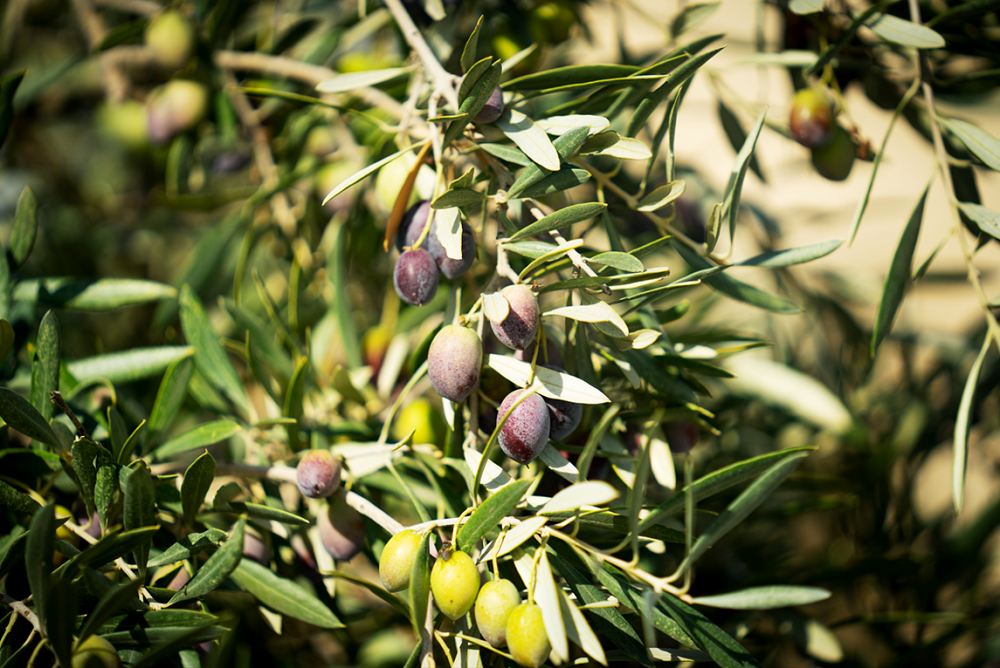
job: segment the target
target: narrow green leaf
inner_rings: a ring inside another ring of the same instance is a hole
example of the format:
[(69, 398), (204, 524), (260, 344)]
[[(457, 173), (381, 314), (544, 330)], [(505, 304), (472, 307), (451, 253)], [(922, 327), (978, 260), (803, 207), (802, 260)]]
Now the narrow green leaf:
[[(548, 170), (532, 161), (515, 181), (507, 193), (507, 200), (516, 199), (524, 195), (528, 188), (537, 184), (545, 178), (553, 173), (553, 170)], [(561, 162), (569, 160), (579, 149), (587, 139), (589, 132), (589, 128), (581, 127), (570, 131), (556, 138), (552, 141)]]
[(831, 239), (790, 249), (766, 252), (736, 263), (735, 266), (749, 266), (767, 268), (780, 268), (809, 262), (826, 256), (838, 249), (843, 243), (843, 239)]
[(150, 646), (135, 663), (131, 664), (131, 668), (145, 668), (149, 666), (162, 666), (169, 657), (177, 656), (182, 650), (221, 636), (227, 633), (231, 630), (215, 624), (213, 620), (204, 622), (199, 626), (192, 628), (165, 628), (159, 629), (158, 637), (150, 640)]
[[(698, 502), (742, 483), (764, 472), (787, 458), (807, 454), (816, 449), (813, 447), (798, 447), (770, 453), (738, 462), (713, 472), (692, 483), (693, 502)], [(658, 522), (683, 511), (687, 487), (677, 491), (642, 520), (639, 525), (639, 530), (643, 531)]]
[(447, 146), (461, 135), (465, 128), (482, 109), (498, 85), (503, 70), (499, 61), (492, 64), (475, 83), (468, 95), (460, 103), (458, 114), (466, 114), (463, 118), (453, 121), (448, 127), (444, 134), (443, 144)]
[(735, 160), (727, 186), (721, 214), (723, 219), (728, 220), (730, 236), (730, 244), (732, 245), (735, 234), (735, 229), (738, 218), (740, 200), (743, 182), (766, 116), (766, 109), (758, 117), (747, 137)]
[[(11, 314), (12, 308), (12, 291), (14, 283), (11, 278), (11, 272), (7, 258), (7, 254), (0, 252), (0, 318), (4, 318), (6, 323), (6, 318), (14, 318)], [(34, 310), (32, 305), (32, 311)]]
[(641, 199), (638, 203), (638, 211), (656, 211), (672, 203), (680, 197), (685, 191), (686, 185), (683, 180), (676, 180), (658, 187)]
[(51, 401), (51, 392), (58, 390), (60, 355), (61, 350), (59, 324), (55, 314), (49, 310), (42, 319), (40, 324), (32, 367), (31, 402), (46, 422), (52, 417), (54, 406)]
[(408, 75), (412, 72), (412, 68), (391, 68), (338, 74), (322, 81), (316, 85), (316, 91), (326, 94), (348, 92), (362, 88), (374, 86), (383, 83)]
[(152, 454), (155, 458), (164, 459), (179, 453), (211, 445), (227, 439), (238, 433), (242, 428), (239, 424), (230, 420), (219, 420), (200, 425), (163, 444), (154, 450)]
[(562, 663), (569, 659), (569, 650), (566, 629), (567, 624), (562, 615), (562, 609), (559, 603), (559, 589), (556, 584), (548, 558), (548, 552), (543, 550), (535, 571), (534, 601), (541, 609), (545, 630), (551, 644), (553, 653)]
[(65, 666), (71, 666), (71, 652), (76, 624), (77, 603), (77, 587), (68, 578), (64, 577), (53, 580), (48, 593), (49, 600), (46, 605), (45, 629), (48, 641), (60, 665)]
[(205, 563), (188, 583), (169, 600), (167, 605), (172, 605), (179, 602), (202, 596), (214, 590), (231, 575), (241, 562), (243, 551), (246, 519), (242, 517), (237, 520), (228, 538)]
[(808, 453), (797, 453), (778, 462), (743, 491), (712, 523), (703, 534), (699, 536), (679, 568), (679, 572), (686, 570), (713, 545), (748, 516), (756, 508), (767, 499), (770, 495), (801, 462)]
[(804, 74), (808, 76), (821, 71), (854, 36), (857, 31), (863, 23), (894, 3), (896, 0), (881, 0), (859, 14), (853, 20), (838, 36), (836, 40), (824, 50), (816, 61)]
[(215, 460), (207, 450), (191, 463), (185, 472), (181, 488), (181, 496), (184, 522), (189, 529), (193, 528), (196, 516), (214, 479), (216, 467)]
[(112, 446), (114, 459), (121, 462), (121, 452), (129, 435), (126, 425), (118, 410), (113, 406), (108, 406), (108, 424), (110, 428)]
[(451, 189), (443, 193), (432, 201), (431, 208), (438, 209), (445, 209), (455, 207), (461, 207), (480, 204), (486, 199), (486, 195), (476, 190), (462, 188), (460, 189)]
[(108, 588), (101, 597), (97, 604), (87, 617), (82, 627), (77, 641), (78, 645), (83, 642), (99, 628), (119, 610), (137, 598), (138, 589), (144, 584), (142, 580), (126, 580), (124, 582)]
[(6, 423), (19, 432), (31, 438), (42, 442), (53, 447), (59, 447), (59, 441), (48, 422), (30, 402), (8, 388), (0, 387), (0, 415)]
[[(155, 492), (149, 468), (141, 461), (125, 478), (122, 491), (124, 496), (123, 518), (124, 530), (129, 531), (156, 525), (156, 505)], [(135, 562), (141, 574), (145, 573), (149, 552), (149, 546), (145, 545), (136, 548), (133, 552)]]
[(533, 479), (522, 479), (514, 482), (504, 487), (488, 498), (473, 512), (462, 526), (457, 535), (458, 549), (465, 552), (470, 552), (477, 542), (491, 530), (496, 528), (502, 518), (506, 517), (519, 502), (532, 483)]
[(987, 334), (980, 351), (970, 370), (969, 375), (964, 386), (957, 415), (954, 433), (953, 476), (952, 475), (953, 502), (956, 514), (960, 514), (964, 504), (965, 480), (968, 452), (968, 435), (972, 410), (972, 405), (982, 366), (992, 341), (991, 337)]
[(41, 623), (45, 624), (53, 561), (55, 534), (57, 523), (55, 517), (55, 506), (53, 502), (36, 511), (30, 523), (25, 551), (25, 567), (29, 586), (34, 604), (34, 610)]
[(211, 528), (203, 532), (189, 534), (175, 543), (161, 554), (149, 560), (148, 567), (154, 568), (188, 559), (200, 553), (206, 549), (217, 547), (227, 539), (227, 534), (222, 530)]
[(305, 526), (310, 524), (309, 520), (279, 508), (265, 505), (248, 502), (240, 502), (232, 501), (228, 505), (232, 511), (258, 518), (276, 521), (292, 525)]
[(463, 49), (460, 60), (460, 64), (463, 72), (468, 72), (476, 61), (476, 54), (478, 46), (478, 40), (483, 20), (481, 15)]
[(510, 241), (516, 241), (566, 227), (575, 223), (587, 220), (598, 215), (607, 208), (606, 204), (595, 202), (590, 202), (571, 205), (546, 216), (519, 231), (510, 237)]
[(0, 367), (6, 362), (13, 350), (16, 340), (15, 334), (12, 326), (10, 322), (4, 319), (0, 318)]
[(210, 321), (199, 300), (189, 287), (185, 286), (181, 291), (180, 306), (180, 316), (182, 328), (186, 339), (195, 348), (194, 357), (195, 365), (205, 377), (246, 415), (250, 415), (253, 410), (241, 381), (224, 350), (218, 336), (214, 332)]
[(560, 167), (561, 158), (555, 147), (545, 131), (529, 117), (514, 109), (508, 108), (496, 122), (501, 131), (538, 165), (551, 171), (557, 171)]
[(459, 105), (468, 98), (476, 84), (490, 68), (493, 63), (493, 57), (487, 56), (473, 63), (459, 83), (458, 93)]
[(88, 516), (92, 516), (96, 509), (94, 497), (97, 475), (97, 469), (95, 463), (98, 448), (102, 447), (90, 439), (80, 438), (75, 441), (72, 447), (72, 465), (81, 486), (81, 491), (87, 510)]
[(322, 628), (342, 628), (343, 624), (339, 621), (329, 608), (293, 581), (280, 577), (267, 568), (250, 560), (242, 560), (231, 576), (234, 582), (257, 598), (261, 603), (278, 612)]
[(516, 147), (505, 144), (487, 143), (478, 144), (479, 148), (496, 157), (508, 162), (522, 166), (529, 166), (535, 164), (521, 150)]
[(642, 99), (629, 122), (625, 133), (626, 137), (635, 137), (653, 112), (669, 95), (672, 91), (689, 78), (723, 48), (721, 47), (701, 54), (695, 55), (672, 71), (666, 81), (648, 95)]
[(760, 668), (760, 664), (747, 651), (742, 645), (696, 610), (668, 593), (664, 593), (657, 603), (656, 609), (663, 609), (672, 617), (683, 630), (695, 640), (695, 646), (708, 653), (721, 668)]
[(361, 344), (354, 318), (355, 311), (348, 297), (348, 270), (352, 260), (348, 227), (346, 224), (336, 227), (334, 241), (327, 260), (334, 291), (334, 305), (340, 338), (348, 361), (351, 368), (357, 368), (363, 364)]
[[(746, 143), (748, 137), (735, 113), (719, 98), (717, 110), (722, 127), (734, 151), (739, 153)], [(763, 182), (767, 182), (755, 155), (751, 154), (749, 161), (749, 167), (758, 177)]]
[(340, 183), (327, 194), (323, 201), (324, 205), (332, 199), (371, 174), (377, 171), (387, 164), (396, 160), (413, 150), (422, 148), (426, 141), (424, 141), (396, 152), (368, 166), (357, 172)]
[(116, 384), (133, 382), (151, 377), (161, 373), (176, 360), (191, 356), (195, 352), (191, 346), (161, 346), (157, 347), (136, 348), (120, 352), (98, 355), (67, 363), (65, 368), (80, 382), (100, 378)]
[(719, 595), (693, 598), (691, 604), (734, 610), (765, 610), (793, 606), (806, 605), (830, 598), (831, 594), (828, 590), (814, 587), (800, 586), (773, 585), (754, 587)]
[(241, 334), (235, 338), (242, 340), (246, 339), (241, 333), (250, 333), (254, 347), (260, 358), (278, 378), (280, 384), (285, 384), (290, 379), (294, 369), (291, 359), (287, 351), (277, 341), (277, 336), (269, 324), (262, 323), (258, 317), (246, 309), (239, 306), (230, 299), (225, 299), (224, 303), (226, 309), (233, 318)]
[(943, 37), (932, 29), (914, 22), (887, 14), (879, 13), (865, 21), (866, 25), (881, 38), (892, 43), (918, 49), (932, 49), (945, 47), (946, 43)]
[(6, 139), (13, 119), (14, 109), (13, 100), (17, 89), (25, 74), (25, 70), (21, 70), (0, 79), (0, 147), (2, 147)]
[(710, 252), (714, 251), (721, 234), (721, 228), (723, 220), (723, 203), (719, 202), (714, 205), (708, 222), (706, 226), (705, 237), (706, 248)]
[(982, 232), (996, 239), (1000, 240), (1000, 214), (993, 210), (978, 204), (969, 202), (959, 202), (958, 206), (962, 212), (972, 220)]
[[(801, 308), (792, 302), (735, 279), (723, 272), (703, 278), (702, 281), (717, 291), (731, 298), (775, 313), (788, 314), (801, 312)], [(675, 244), (675, 248), (687, 264), (697, 271), (714, 268), (708, 261), (683, 244)]]
[(720, 2), (718, 0), (707, 2), (700, 2), (684, 5), (672, 21), (670, 30), (671, 35), (674, 40), (682, 34), (691, 30), (705, 21), (718, 9)]
[[(4, 576), (23, 558), (26, 548), (27, 531), (19, 525), (14, 525), (7, 535), (0, 539), (0, 579)], [(32, 501), (35, 506), (35, 511), (40, 507)], [(3, 483), (0, 488), (9, 486)]]
[(49, 278), (31, 279), (19, 282), (13, 294), (14, 299), (23, 301), (34, 300), (53, 307), (96, 312), (146, 304), (162, 300), (177, 298), (177, 290), (172, 286), (148, 280), (117, 278), (87, 279), (60, 277)]
[(615, 64), (592, 64), (588, 65), (574, 65), (548, 69), (544, 71), (526, 75), (504, 82), (503, 87), (505, 91), (538, 90), (547, 89), (576, 84), (585, 84), (599, 80), (626, 77), (637, 72), (639, 68), (635, 66)]
[[(27, 513), (33, 513), (38, 509), (39, 504), (26, 494), (22, 493), (7, 483), (0, 481), (0, 506), (7, 506), (15, 510)], [(2, 572), (0, 572), (0, 577), (2, 577)]]
[[(627, 606), (642, 616), (646, 607), (643, 603), (644, 593), (635, 589), (629, 582), (619, 575), (616, 569), (612, 572), (613, 567), (606, 566), (602, 568), (598, 565), (596, 574), (600, 582), (610, 594)], [(691, 635), (669, 616), (658, 607), (652, 607), (650, 621), (654, 626), (658, 630), (684, 645), (701, 648), (699, 644), (693, 639)]]
[(327, 574), (330, 577), (345, 581), (363, 588), (395, 609), (397, 613), (409, 619), (411, 615), (408, 605), (403, 603), (400, 598), (384, 589), (381, 585), (370, 582), (354, 575), (342, 572), (334, 571)]
[(645, 267), (639, 259), (628, 253), (612, 251), (608, 251), (586, 258), (589, 263), (594, 263), (612, 267), (622, 271), (635, 273), (644, 271)]
[(929, 183), (921, 194), (905, 226), (891, 263), (889, 271), (886, 277), (873, 331), (870, 352), (873, 357), (882, 341), (889, 332), (903, 298), (906, 289), (911, 281), (913, 255), (916, 248), (923, 217), (924, 206), (929, 188)]
[(149, 420), (147, 432), (147, 438), (153, 437), (166, 431), (174, 421), (181, 407), (187, 391), (187, 386), (194, 368), (194, 357), (188, 356), (176, 360), (169, 365), (160, 384)]
[[(309, 360), (308, 356), (303, 356), (300, 360), (284, 393), (284, 400), (283, 415), (297, 420), (302, 417), (304, 411), (303, 400), (306, 384), (308, 382)], [(289, 445), (293, 451), (298, 451), (302, 446), (298, 436), (299, 430), (297, 422), (286, 426)]]
[(520, 197), (527, 198), (537, 198), (572, 189), (589, 181), (592, 177), (587, 170), (563, 165), (559, 171), (553, 172), (545, 176), (532, 185), (526, 187), (519, 192)]
[(415, 636), (421, 638), (429, 604), (430, 588), (430, 574), (431, 570), (430, 555), (430, 546), (431, 532), (425, 532), (422, 536), (421, 541), (414, 556), (410, 579), (409, 594), (410, 616)]
[(99, 448), (96, 453), (95, 464), (97, 471), (94, 493), (95, 506), (103, 528), (106, 532), (108, 526), (109, 512), (114, 501), (115, 495), (118, 490), (118, 480), (117, 465), (114, 461), (110, 452), (103, 448)]
[(31, 188), (26, 185), (17, 201), (14, 223), (11, 232), (9, 243), (10, 256), (13, 261), (14, 269), (22, 265), (31, 253), (36, 238), (38, 225), (38, 209), (37, 200)]

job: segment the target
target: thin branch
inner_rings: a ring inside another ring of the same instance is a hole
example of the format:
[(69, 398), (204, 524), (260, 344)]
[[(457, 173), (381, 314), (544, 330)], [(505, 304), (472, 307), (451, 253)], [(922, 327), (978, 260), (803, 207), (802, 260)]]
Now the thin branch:
[(384, 0), (386, 5), (400, 29), (404, 38), (422, 62), (434, 84), (435, 90), (444, 95), (453, 109), (457, 111), (459, 107), (455, 82), (457, 78), (445, 70), (431, 49), (399, 0)]
[(142, 16), (151, 16), (157, 13), (163, 8), (159, 3), (148, 0), (95, 0), (95, 5), (107, 7)]
[[(114, 104), (118, 104), (127, 98), (129, 86), (129, 81), (122, 70), (121, 65), (114, 57), (109, 57), (105, 54), (100, 54), (104, 86), (109, 100)], [(87, 37), (88, 45), (92, 51), (103, 41), (108, 31), (103, 19), (95, 10), (88, 0), (71, 0), (74, 10)]]
[(35, 613), (22, 602), (9, 596), (6, 594), (2, 594), (2, 602), (11, 608), (15, 612), (22, 616), (33, 626), (34, 630), (40, 634), (42, 633), (41, 625)]

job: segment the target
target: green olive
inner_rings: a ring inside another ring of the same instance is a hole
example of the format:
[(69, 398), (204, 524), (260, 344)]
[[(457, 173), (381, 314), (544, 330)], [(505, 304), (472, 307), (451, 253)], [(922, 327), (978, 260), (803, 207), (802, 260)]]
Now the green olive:
[(479, 589), (479, 572), (473, 560), (464, 551), (446, 549), (432, 567), (430, 586), (435, 603), (440, 611), (450, 619), (456, 620), (465, 615), (475, 603)]
[(394, 592), (406, 589), (409, 585), (414, 562), (423, 537), (418, 532), (407, 529), (395, 534), (388, 542), (382, 552), (379, 563), (379, 575), (384, 587), (389, 591)]
[(818, 173), (829, 180), (842, 181), (846, 179), (850, 173), (856, 156), (856, 148), (849, 132), (841, 126), (835, 126), (827, 143), (819, 148), (812, 149), (812, 163)]
[(77, 646), (72, 658), (72, 668), (120, 668), (122, 664), (118, 654), (113, 645), (101, 636), (92, 635)]
[(544, 662), (552, 649), (545, 630), (541, 609), (538, 605), (528, 602), (518, 606), (511, 612), (507, 625), (506, 634), (509, 651), (518, 663), (529, 668), (536, 668)]
[(476, 599), (475, 608), (475, 621), (481, 635), (492, 647), (501, 648), (507, 644), (506, 632), (508, 620), (512, 611), (521, 604), (521, 598), (516, 587), (510, 580), (504, 579), (489, 581), (482, 586)]

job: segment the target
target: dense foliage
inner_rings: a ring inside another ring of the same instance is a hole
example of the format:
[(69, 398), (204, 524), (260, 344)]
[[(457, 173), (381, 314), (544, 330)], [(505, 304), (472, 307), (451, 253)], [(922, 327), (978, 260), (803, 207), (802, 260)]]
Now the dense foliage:
[[(7, 4), (0, 39), (0, 206), (10, 218), (0, 265), (0, 571), (5, 615), (0, 621), (0, 665), (523, 665), (712, 660), (719, 665), (980, 665), (1000, 658), (992, 550), (1000, 499), (963, 516), (968, 446), (999, 429), (996, 301), (985, 292), (976, 252), (1000, 238), (1000, 215), (981, 204), (976, 171), (1000, 169), (1000, 141), (969, 122), (937, 115), (936, 95), (976, 105), (997, 86), (996, 3), (880, 3), (864, 9), (818, 0), (760, 4), (782, 20), (781, 48), (754, 55), (757, 66), (783, 68), (798, 93), (786, 113), (746, 100), (713, 77), (723, 36), (698, 31), (720, 3), (682, 5), (656, 53), (634, 53), (623, 35), (618, 63), (572, 63), (568, 43), (591, 38), (590, 5), (569, 0), (273, 3), (77, 0)], [(955, 227), (914, 269), (928, 184), (903, 222), (873, 326), (842, 305), (839, 294), (800, 284), (795, 269), (855, 240), (894, 122), (903, 117), (935, 146), (936, 177), (948, 196)], [(745, 180), (764, 177), (754, 148), (765, 131), (805, 145), (819, 175), (838, 182), (869, 161), (870, 185), (845, 237), (787, 249), (768, 210), (740, 199)], [(909, 285), (930, 276), (944, 243), (959, 243), (984, 324), (958, 345), (943, 346), (891, 328)], [(674, 158), (679, 110), (695, 76), (713, 78), (733, 171), (723, 192), (687, 187), (699, 179)], [(953, 513), (929, 517), (913, 508), (915, 470), (946, 439), (953, 439)], [(885, 137), (870, 144), (851, 118), (842, 91), (856, 85), (893, 114)], [(889, 389), (872, 370), (875, 353), (910, 358), (917, 347), (931, 358)], [(737, 331), (726, 320), (734, 304), (768, 314), (762, 332)], [(737, 259), (735, 238), (753, 232), (759, 251)], [(645, 12), (639, 2), (611, 10)]]

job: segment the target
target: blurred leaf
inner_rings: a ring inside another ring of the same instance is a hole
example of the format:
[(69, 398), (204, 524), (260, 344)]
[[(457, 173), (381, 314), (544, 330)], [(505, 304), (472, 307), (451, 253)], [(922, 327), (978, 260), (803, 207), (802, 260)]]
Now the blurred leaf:
[(218, 420), (200, 425), (188, 431), (156, 448), (151, 454), (155, 458), (164, 459), (181, 452), (208, 446), (225, 440), (240, 432), (242, 428), (238, 423), (228, 420)]
[[(585, 382), (568, 374), (539, 366), (535, 370), (535, 380), (540, 386), (538, 391), (541, 396), (584, 404), (598, 404), (610, 401), (601, 391)], [(531, 364), (503, 355), (492, 354), (487, 356), (486, 365), (518, 386), (525, 386), (531, 373)]]
[(39, 327), (32, 367), (31, 382), (31, 403), (38, 411), (46, 422), (52, 417), (54, 406), (51, 401), (51, 392), (58, 390), (60, 357), (60, 334), (58, 321), (54, 313), (48, 311), (42, 319)]
[(771, 585), (767, 586), (754, 587), (724, 594), (693, 598), (691, 604), (734, 610), (765, 610), (793, 606), (806, 605), (827, 599), (832, 595), (829, 591), (821, 588), (800, 586)]
[(230, 532), (229, 537), (199, 569), (191, 580), (172, 596), (166, 605), (172, 605), (179, 602), (202, 596), (218, 588), (234, 571), (241, 563), (243, 553), (246, 518), (240, 516)]
[[(18, 511), (28, 513), (33, 513), (39, 508), (39, 504), (26, 494), (22, 493), (7, 483), (0, 480), (0, 505), (6, 506)], [(3, 574), (2, 569), (0, 571), (0, 578)]]
[(476, 54), (478, 46), (478, 40), (483, 20), (481, 15), (463, 49), (460, 60), (460, 64), (463, 72), (468, 72), (476, 61)]
[(279, 508), (265, 505), (248, 502), (241, 502), (231, 501), (228, 505), (228, 509), (234, 512), (245, 514), (252, 517), (280, 522), (292, 525), (303, 526), (310, 524), (309, 520)]
[(580, 127), (586, 127), (590, 135), (601, 132), (610, 126), (610, 122), (602, 116), (575, 114), (562, 116), (553, 116), (537, 121), (537, 125), (545, 130), (548, 135), (559, 136)]
[(685, 191), (685, 182), (682, 180), (676, 180), (658, 187), (641, 199), (638, 203), (637, 210), (642, 211), (655, 211), (664, 207), (672, 203), (680, 197)]
[(953, 474), (952, 479), (953, 501), (956, 515), (961, 513), (964, 504), (965, 488), (965, 476), (967, 464), (968, 448), (968, 436), (972, 410), (972, 405), (982, 366), (992, 341), (988, 333), (982, 347), (970, 370), (963, 389), (957, 415), (954, 432)]
[(0, 387), (0, 415), (7, 424), (24, 435), (53, 447), (59, 447), (59, 441), (48, 422), (30, 402), (8, 388)]
[(790, 0), (789, 5), (789, 10), (796, 14), (805, 15), (821, 11), (826, 0)]
[(459, 96), (460, 100), (459, 114), (465, 114), (465, 116), (450, 123), (444, 135), (443, 145), (446, 146), (459, 137), (468, 125), (483, 108), (498, 85), (502, 71), (502, 67), (499, 61), (492, 64), (474, 84), (469, 92), (468, 97), (462, 98), (461, 86)]
[[(817, 59), (817, 55), (814, 51), (786, 49), (778, 52), (758, 52), (749, 54), (739, 59), (739, 64), (757, 66), (777, 66), (795, 68), (812, 66)], [(806, 0), (806, 2), (814, 1), (821, 2), (825, 0)]]
[(159, 347), (136, 348), (120, 352), (98, 355), (66, 363), (67, 370), (81, 383), (92, 379), (101, 378), (116, 384), (132, 382), (160, 374), (173, 363), (194, 354), (194, 348), (190, 346), (157, 346)]
[[(747, 141), (748, 135), (744, 131), (736, 115), (720, 98), (717, 107), (722, 127), (734, 151), (740, 154)], [(751, 151), (749, 162), (749, 167), (758, 177), (761, 181), (767, 183), (756, 157)]]
[(52, 277), (23, 280), (19, 282), (13, 293), (15, 300), (36, 300), (40, 303), (55, 307), (87, 311), (106, 311), (124, 307), (141, 305), (161, 300), (177, 298), (177, 290), (171, 286), (153, 281), (137, 279), (111, 278), (88, 279), (82, 278)]
[(958, 202), (959, 209), (975, 223), (982, 232), (995, 238), (1000, 240), (1000, 213), (978, 204), (966, 202)]
[(538, 513), (553, 513), (578, 509), (585, 505), (594, 506), (606, 504), (619, 497), (618, 491), (606, 482), (602, 481), (589, 481), (575, 484), (561, 490), (539, 509)]
[(14, 105), (13, 100), (18, 87), (25, 74), (25, 70), (21, 70), (0, 79), (0, 147), (2, 147), (6, 139), (13, 119), (14, 111)]
[(198, 554), (207, 548), (216, 547), (222, 544), (227, 538), (227, 534), (220, 529), (210, 528), (203, 532), (189, 534), (178, 541), (158, 556), (149, 560), (148, 567), (154, 568), (188, 559)]
[(200, 302), (189, 287), (185, 286), (181, 291), (180, 304), (180, 315), (182, 328), (186, 339), (194, 348), (194, 364), (205, 377), (246, 415), (252, 414), (253, 410), (240, 379), (233, 367)]
[(337, 571), (323, 574), (329, 577), (345, 581), (363, 588), (391, 606), (401, 615), (409, 619), (411, 615), (409, 607), (405, 604), (395, 595), (385, 590), (380, 584), (376, 584), (369, 582), (351, 574)]
[(362, 365), (362, 355), (361, 346), (353, 316), (352, 305), (347, 297), (348, 275), (348, 268), (350, 263), (349, 240), (347, 225), (339, 225), (335, 231), (334, 241), (327, 260), (335, 296), (333, 307), (336, 313), (339, 334), (345, 351), (345, 355), (351, 368), (356, 368)]
[[(775, 295), (770, 294), (725, 274), (721, 273), (702, 279), (707, 285), (731, 298), (772, 312), (784, 314), (798, 313), (802, 310), (798, 305)], [(709, 262), (683, 244), (675, 244), (675, 248), (687, 264), (697, 271), (714, 268)]]
[(184, 524), (189, 528), (193, 528), (197, 514), (214, 479), (216, 468), (215, 461), (209, 452), (205, 451), (189, 465), (183, 477), (181, 492)]
[(49, 600), (46, 605), (45, 630), (48, 642), (60, 666), (71, 666), (71, 652), (76, 624), (76, 616), (78, 604), (76, 586), (67, 578), (63, 577), (53, 581), (48, 593)]
[(628, 137), (635, 137), (646, 123), (652, 112), (664, 102), (672, 91), (693, 75), (702, 66), (723, 48), (719, 48), (702, 54), (695, 55), (672, 71), (668, 79), (656, 89), (642, 99), (629, 121), (627, 128), (624, 134)]
[(428, 141), (420, 142), (396, 152), (364, 168), (341, 182), (328, 193), (322, 201), (323, 206), (335, 197), (373, 173), (377, 171), (387, 164), (396, 160), (413, 150), (417, 148), (422, 148), (429, 140)]
[(606, 204), (594, 202), (570, 205), (550, 214), (521, 229), (510, 237), (510, 241), (516, 241), (543, 234), (550, 231), (565, 228), (575, 223), (585, 221), (598, 215), (607, 208)]
[[(555, 170), (548, 170), (532, 161), (524, 170), (507, 192), (506, 199), (511, 200), (524, 196), (529, 188), (538, 184), (544, 179), (552, 175)], [(588, 136), (589, 128), (579, 127), (555, 138), (552, 143), (561, 161), (566, 161), (576, 153)]]
[(671, 23), (670, 32), (673, 39), (675, 39), (684, 33), (689, 31), (706, 21), (718, 9), (720, 2), (716, 1), (712, 2), (698, 2), (683, 6)]
[(88, 516), (92, 516), (96, 509), (94, 498), (97, 474), (95, 463), (98, 448), (102, 447), (90, 439), (78, 438), (72, 446), (72, 465), (80, 483), (81, 491), (87, 510)]
[(243, 560), (230, 577), (238, 585), (252, 594), (263, 604), (279, 613), (298, 619), (322, 628), (342, 628), (343, 626), (330, 609), (308, 592), (293, 581), (278, 576), (266, 567), (249, 560)]
[(52, 502), (36, 511), (32, 518), (27, 536), (25, 552), (25, 566), (29, 588), (34, 602), (34, 611), (44, 628), (47, 621), (47, 607), (53, 561), (55, 534), (57, 523), (55, 517), (55, 503)]
[(552, 651), (560, 662), (566, 662), (569, 657), (569, 650), (566, 631), (566, 625), (563, 620), (558, 588), (555, 582), (549, 562), (547, 551), (543, 550), (536, 566), (534, 592), (534, 601), (541, 609), (545, 630), (552, 647)]
[(713, 205), (708, 223), (706, 224), (705, 235), (705, 241), (706, 249), (710, 252), (714, 251), (721, 235), (721, 229), (723, 218), (723, 210), (724, 204), (720, 202)]
[(874, 357), (879, 345), (888, 334), (902, 301), (906, 289), (911, 281), (913, 255), (918, 241), (924, 208), (929, 188), (929, 183), (921, 194), (905, 226), (886, 277), (873, 331), (870, 349), (870, 354)]
[(486, 499), (482, 503), (467, 519), (458, 532), (456, 541), (459, 549), (464, 552), (470, 552), (478, 541), (490, 531), (496, 528), (502, 519), (507, 516), (520, 501), (533, 482), (533, 479), (522, 479), (506, 486)]
[(170, 427), (180, 410), (187, 392), (187, 386), (194, 368), (193, 357), (189, 355), (175, 360), (169, 365), (160, 383), (150, 416), (147, 433), (151, 437), (164, 432)]
[(92, 611), (86, 617), (77, 640), (77, 646), (82, 643), (116, 613), (120, 609), (136, 599), (139, 588), (144, 584), (142, 580), (126, 580), (124, 582), (110, 587), (103, 594)]
[(297, 420), (301, 418), (304, 412), (303, 398), (308, 380), (309, 364), (309, 356), (303, 356), (299, 361), (288, 385), (285, 389), (283, 407), (283, 416), (295, 419), (295, 423), (286, 425), (289, 446), (294, 451), (298, 451), (302, 446), (298, 438), (299, 430)]
[[(38, 207), (36, 198), (31, 188), (26, 186), (19, 197), (17, 202), (14, 223), (10, 233), (9, 249), (14, 268), (21, 266), (31, 253), (37, 233), (38, 223)], [(2, 137), (0, 137), (0, 145), (2, 145)]]
[(807, 76), (812, 75), (822, 70), (837, 54), (845, 45), (853, 39), (858, 29), (866, 21), (894, 3), (896, 0), (881, 0), (858, 14), (847, 27), (842, 30), (833, 43), (826, 47), (814, 64), (803, 73)]
[(431, 532), (427, 531), (421, 537), (421, 541), (414, 556), (410, 579), (409, 596), (410, 616), (415, 636), (418, 638), (422, 637), (427, 616), (430, 593), (430, 577), (431, 573), (430, 552), (430, 546)]
[(734, 263), (735, 266), (749, 266), (767, 268), (780, 268), (809, 262), (827, 256), (839, 248), (843, 243), (843, 239), (831, 239), (790, 249), (766, 252), (739, 262)]
[(287, 351), (277, 343), (275, 333), (268, 325), (261, 322), (257, 316), (246, 309), (238, 305), (232, 299), (225, 299), (224, 304), (226, 309), (235, 322), (240, 332), (250, 333), (255, 349), (260, 353), (260, 357), (271, 370), (280, 377), (279, 382), (283, 384), (288, 382), (294, 370), (293, 365)]
[(738, 642), (696, 610), (668, 593), (664, 593), (658, 600), (657, 609), (663, 608), (677, 623), (682, 629), (696, 641), (694, 645), (707, 652), (716, 663), (723, 668), (760, 668), (760, 664)]
[(551, 171), (557, 171), (560, 167), (561, 157), (543, 129), (534, 123), (532, 119), (517, 110), (507, 108), (504, 113), (496, 122), (505, 135), (510, 139), (529, 157), (538, 165)]
[(338, 74), (322, 81), (316, 85), (316, 90), (321, 93), (328, 94), (348, 92), (367, 87), (375, 86), (407, 75), (413, 72), (412, 68), (406, 67), (402, 68), (391, 68)]
[(15, 334), (12, 326), (10, 322), (4, 319), (0, 319), (0, 367), (4, 364), (9, 357), (13, 350), (16, 340)]
[[(156, 525), (156, 507), (155, 492), (149, 470), (145, 463), (140, 461), (131, 471), (125, 479), (122, 488), (124, 499), (123, 516), (124, 530), (129, 531)], [(133, 550), (134, 559), (141, 575), (145, 573), (149, 552), (149, 545), (142, 545)]]
[(573, 65), (553, 68), (515, 78), (504, 83), (502, 88), (506, 91), (539, 90), (559, 87), (576, 84), (585, 84), (601, 80), (624, 77), (634, 74), (640, 69), (635, 66), (616, 64), (590, 64), (588, 65)]
[(881, 38), (889, 42), (918, 49), (925, 49), (942, 48), (946, 46), (944, 38), (934, 30), (925, 26), (887, 14), (877, 14), (865, 21), (866, 25)]

